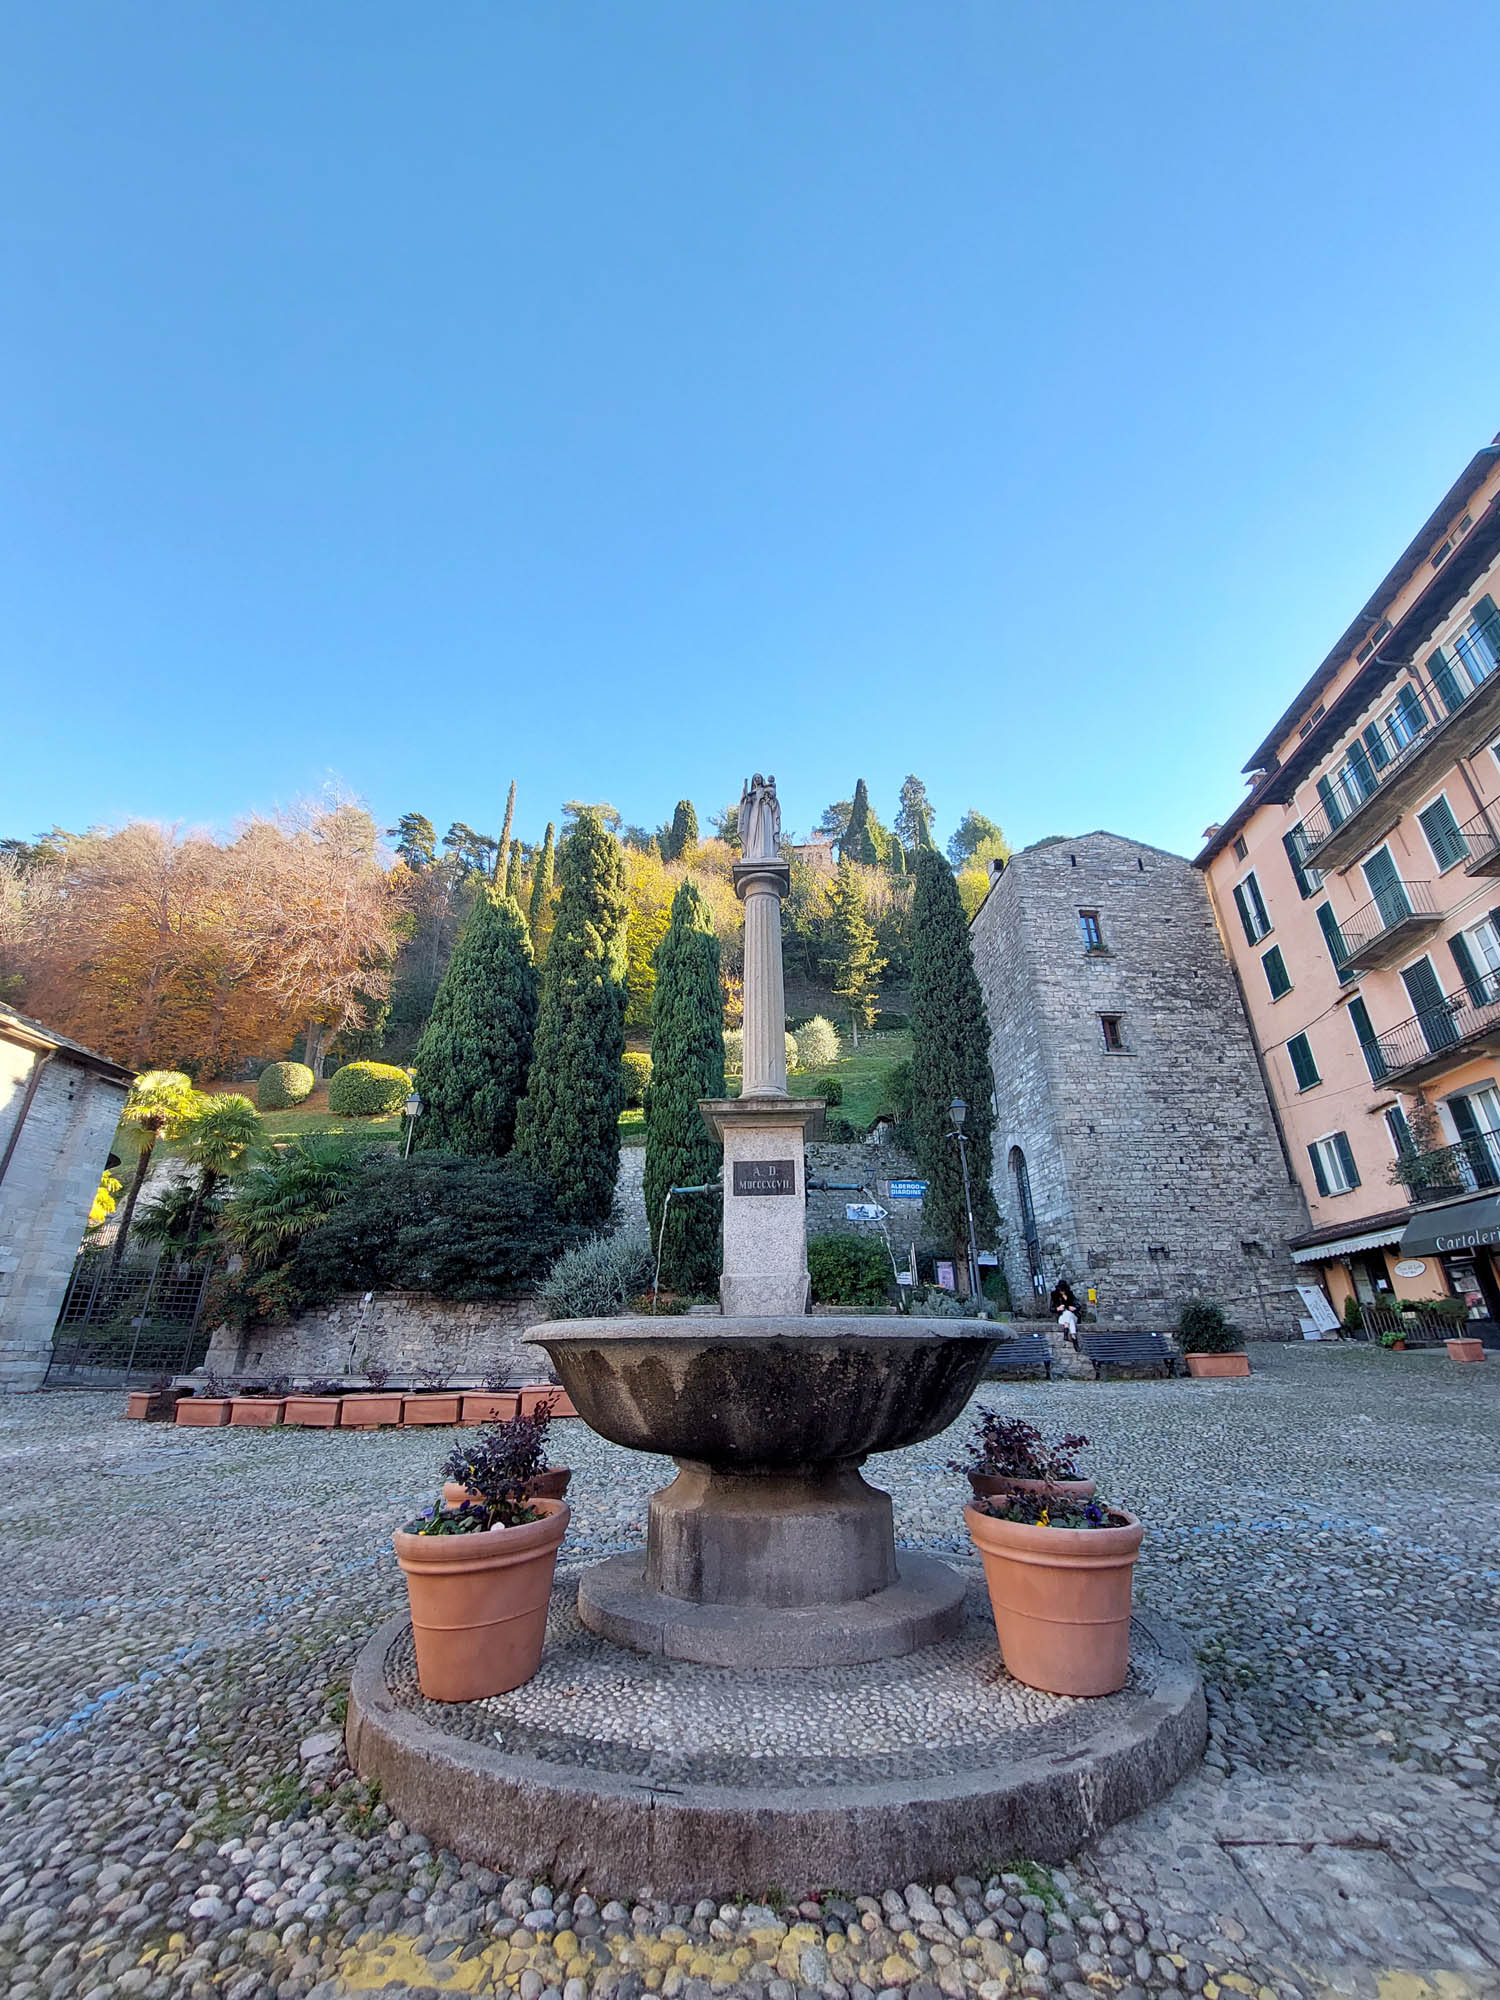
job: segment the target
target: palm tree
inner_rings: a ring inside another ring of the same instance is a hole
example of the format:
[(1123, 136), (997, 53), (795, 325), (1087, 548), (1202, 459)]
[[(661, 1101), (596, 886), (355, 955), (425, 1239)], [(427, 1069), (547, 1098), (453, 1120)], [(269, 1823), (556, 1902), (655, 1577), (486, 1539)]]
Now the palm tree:
[(200, 1171), (195, 1202), (188, 1215), (185, 1234), (189, 1252), (195, 1247), (202, 1211), (212, 1199), (218, 1182), (246, 1165), (266, 1147), (265, 1131), (259, 1112), (249, 1099), (236, 1093), (210, 1097), (184, 1134), (183, 1158)]
[(223, 1229), (255, 1269), (265, 1267), (294, 1248), (302, 1235), (335, 1210), (360, 1172), (360, 1152), (332, 1135), (301, 1134), (267, 1159), (250, 1166), (237, 1180), (233, 1197), (224, 1210)]
[(186, 1074), (169, 1071), (143, 1071), (129, 1091), (121, 1122), (142, 1132), (140, 1152), (115, 1239), (110, 1269), (117, 1270), (122, 1261), (137, 1202), (157, 1143), (175, 1139), (202, 1109), (203, 1101)]

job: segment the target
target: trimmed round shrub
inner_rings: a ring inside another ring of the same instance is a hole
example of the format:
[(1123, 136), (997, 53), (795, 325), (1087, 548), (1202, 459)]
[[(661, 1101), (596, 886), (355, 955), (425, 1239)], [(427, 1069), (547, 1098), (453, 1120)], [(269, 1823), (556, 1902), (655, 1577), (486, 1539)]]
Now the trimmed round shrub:
[(826, 1104), (835, 1105), (843, 1103), (843, 1092), (841, 1080), (832, 1076), (825, 1076), (814, 1085), (811, 1094), (822, 1098)]
[[(743, 1029), (736, 1028), (724, 1030), (725, 1062), (726, 1072), (731, 1075), (741, 1074), (743, 1069)], [(797, 1053), (797, 1038), (789, 1031), (785, 1032), (786, 1065), (790, 1072), (798, 1068)]]
[(649, 1053), (626, 1051), (621, 1059), (626, 1104), (633, 1107), (643, 1105), (645, 1092), (650, 1083), (652, 1074), (652, 1058)]
[(893, 1279), (890, 1259), (883, 1243), (873, 1238), (844, 1233), (831, 1233), (809, 1238), (807, 1251), (812, 1297), (817, 1303), (842, 1304), (867, 1308), (887, 1303)]
[(628, 1300), (650, 1285), (655, 1265), (645, 1223), (635, 1220), (609, 1235), (597, 1235), (562, 1252), (536, 1289), (550, 1319), (614, 1316), (624, 1313)]
[(825, 1069), (837, 1061), (840, 1053), (839, 1037), (833, 1026), (825, 1017), (815, 1016), (799, 1029), (796, 1036), (797, 1058), (795, 1066), (802, 1070)]
[(260, 1111), (275, 1111), (293, 1108), (306, 1100), (315, 1088), (315, 1078), (312, 1069), (305, 1064), (290, 1061), (268, 1063), (260, 1072), (256, 1088), (256, 1102)]
[(1184, 1353), (1207, 1354), (1237, 1352), (1244, 1347), (1244, 1337), (1240, 1330), (1229, 1323), (1221, 1307), (1210, 1301), (1190, 1300), (1181, 1308), (1177, 1330), (1178, 1341)]
[(342, 1116), (380, 1116), (400, 1111), (412, 1088), (412, 1078), (406, 1070), (393, 1065), (370, 1061), (355, 1061), (337, 1071), (330, 1084), (328, 1098), (329, 1112)]

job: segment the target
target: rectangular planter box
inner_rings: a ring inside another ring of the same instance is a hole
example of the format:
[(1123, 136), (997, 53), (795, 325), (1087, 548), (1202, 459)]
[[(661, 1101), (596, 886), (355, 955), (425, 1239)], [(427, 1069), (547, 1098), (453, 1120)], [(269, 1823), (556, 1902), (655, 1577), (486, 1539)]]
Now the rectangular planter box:
[(1484, 1350), (1481, 1340), (1469, 1338), (1454, 1338), (1446, 1341), (1447, 1352), (1452, 1359), (1461, 1363), (1472, 1363), (1481, 1362), (1484, 1358)]
[(237, 1396), (230, 1400), (230, 1426), (251, 1427), (274, 1427), (282, 1422), (284, 1403), (281, 1398)]
[(519, 1392), (487, 1392), (465, 1392), (462, 1398), (462, 1424), (469, 1425), (510, 1420), (518, 1414)]
[(285, 1401), (283, 1421), (288, 1425), (311, 1427), (335, 1427), (339, 1425), (342, 1397), (292, 1396)]
[(128, 1392), (126, 1419), (150, 1422), (174, 1422), (177, 1405), (184, 1393), (176, 1390), (149, 1391)]
[(341, 1428), (374, 1428), (382, 1426), (399, 1426), (402, 1422), (403, 1399), (401, 1394), (370, 1393), (346, 1395), (342, 1400)]
[(1248, 1377), (1251, 1372), (1247, 1354), (1240, 1352), (1216, 1354), (1189, 1354), (1185, 1357), (1189, 1375), (1199, 1379), (1210, 1378)]
[(457, 1425), (461, 1419), (463, 1396), (457, 1392), (452, 1394), (432, 1392), (403, 1397), (402, 1422), (407, 1425)]
[(520, 1404), (519, 1415), (532, 1416), (542, 1403), (549, 1402), (553, 1405), (552, 1412), (554, 1418), (577, 1417), (577, 1411), (566, 1391), (558, 1384), (525, 1385), (519, 1392)]
[(175, 1421), (180, 1425), (219, 1427), (227, 1425), (230, 1420), (231, 1404), (229, 1398), (213, 1398), (186, 1396), (177, 1402)]

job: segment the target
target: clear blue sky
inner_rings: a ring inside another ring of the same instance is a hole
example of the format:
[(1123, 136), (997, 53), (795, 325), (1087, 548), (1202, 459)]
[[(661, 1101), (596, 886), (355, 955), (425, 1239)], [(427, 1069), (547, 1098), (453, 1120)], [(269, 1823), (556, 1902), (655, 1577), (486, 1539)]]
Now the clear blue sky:
[(1500, 429), (1500, 250), (1493, 168), (1500, 15), (1486, 4), (1001, 4), (1001, 0), (582, 0), (11, 5), (1, 109), (0, 715), (19, 740), (0, 759), (0, 834), (142, 816), (218, 826), (341, 779), (388, 824), (407, 807), (495, 831), (512, 774), (528, 838), (566, 797), (603, 798), (652, 825), (684, 794), (716, 809), (752, 767), (775, 770), (793, 828), (864, 776), (887, 820), (905, 771), (926, 777), (943, 839), (971, 803), (1023, 841), (1100, 824), (1183, 850), (1242, 796), (1241, 763), (1475, 448)]

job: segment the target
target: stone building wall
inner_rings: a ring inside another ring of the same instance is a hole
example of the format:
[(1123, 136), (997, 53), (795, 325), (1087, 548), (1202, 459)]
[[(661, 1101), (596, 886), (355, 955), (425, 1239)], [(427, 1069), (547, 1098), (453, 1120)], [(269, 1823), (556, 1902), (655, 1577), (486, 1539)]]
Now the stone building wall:
[[(1216, 1298), (1252, 1337), (1295, 1338), (1302, 1309), (1285, 1242), (1308, 1227), (1305, 1204), (1285, 1162), (1239, 1000), (1200, 875), (1186, 859), (1103, 831), (1026, 849), (997, 877), (971, 928), (975, 962), (989, 1013), (996, 1096), (995, 1189), (1005, 1227), (1006, 1271), (1018, 1306), (1036, 1299), (1012, 1154), (1024, 1152), (1035, 1214), (1038, 1276), (1044, 1292), (1063, 1274), (1080, 1294), (1093, 1285), (1101, 1324), (1164, 1325), (1192, 1295)], [(1097, 911), (1104, 948), (1086, 951), (1079, 919), (1083, 910)], [(1108, 1051), (1101, 1016), (1118, 1017), (1124, 1049)]]
[[(0, 1393), (39, 1388), (47, 1369), (54, 1326), (123, 1107), (128, 1073), (109, 1074), (79, 1059), (64, 1044), (46, 1059), (0, 1185)], [(31, 1039), (11, 1040), (5, 1014), (0, 1012), (0, 1155), (11, 1142), (36, 1062), (47, 1051)]]
[(243, 1334), (224, 1326), (214, 1331), (203, 1366), (225, 1377), (314, 1379), (361, 1375), (371, 1363), (385, 1368), (393, 1381), (412, 1385), (426, 1370), (440, 1370), (453, 1382), (479, 1383), (494, 1372), (513, 1380), (545, 1380), (551, 1375), (547, 1354), (523, 1341), (525, 1330), (545, 1317), (535, 1297), (464, 1304), (412, 1291), (349, 1295), (283, 1326), (253, 1329)]

